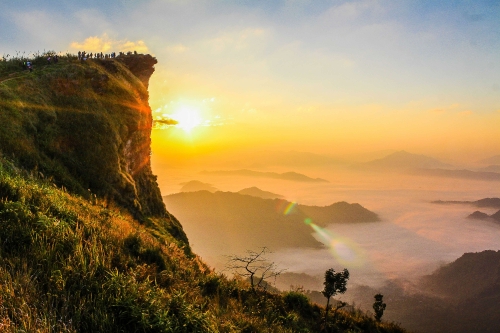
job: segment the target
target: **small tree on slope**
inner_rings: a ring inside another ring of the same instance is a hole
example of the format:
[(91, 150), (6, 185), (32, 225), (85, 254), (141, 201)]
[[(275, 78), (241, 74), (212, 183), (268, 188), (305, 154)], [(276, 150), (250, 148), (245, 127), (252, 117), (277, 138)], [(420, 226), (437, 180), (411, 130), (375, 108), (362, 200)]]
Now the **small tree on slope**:
[(383, 295), (381, 294), (377, 294), (374, 296), (375, 300), (375, 301), (373, 305), (373, 308), (375, 312), (375, 318), (377, 322), (380, 322), (383, 315), (383, 313), (386, 307), (386, 305), (387, 304), (383, 303)]
[(323, 289), (322, 293), (327, 299), (325, 314), (325, 323), (327, 319), (330, 306), (330, 298), (335, 295), (345, 293), (347, 289), (346, 285), (349, 278), (349, 272), (346, 268), (341, 272), (336, 272), (332, 267), (325, 272), (324, 291)]

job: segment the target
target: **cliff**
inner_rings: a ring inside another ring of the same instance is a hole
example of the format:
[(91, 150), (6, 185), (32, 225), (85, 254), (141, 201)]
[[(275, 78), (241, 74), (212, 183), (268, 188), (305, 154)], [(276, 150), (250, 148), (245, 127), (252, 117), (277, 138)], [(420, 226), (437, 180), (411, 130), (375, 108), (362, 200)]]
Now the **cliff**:
[(55, 183), (83, 196), (95, 195), (126, 207), (138, 217), (151, 216), (168, 216), (150, 165), (150, 137), (152, 122), (151, 110), (148, 103), (147, 85), (157, 60), (149, 55), (120, 56), (116, 60), (108, 59), (81, 62), (77, 60), (63, 64), (35, 67), (33, 72), (0, 84), (0, 97), (1, 103), (0, 126), (0, 152), (25, 170), (36, 170), (41, 176), (53, 178)]

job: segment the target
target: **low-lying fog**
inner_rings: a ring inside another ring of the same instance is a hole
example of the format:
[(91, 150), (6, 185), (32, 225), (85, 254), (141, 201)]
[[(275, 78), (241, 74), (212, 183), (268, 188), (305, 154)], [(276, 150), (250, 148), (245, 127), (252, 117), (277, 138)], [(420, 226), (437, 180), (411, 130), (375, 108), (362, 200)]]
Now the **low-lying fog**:
[[(326, 228), (336, 242), (336, 251), (329, 249), (302, 249), (292, 248), (273, 253), (268, 257), (290, 272), (303, 273), (319, 277), (317, 290), (322, 289), (321, 280), (325, 270), (332, 267), (338, 270), (348, 268), (351, 273), (350, 285), (364, 284), (374, 287), (381, 286), (387, 279), (411, 282), (423, 275), (430, 273), (443, 264), (453, 261), (466, 252), (476, 252), (488, 249), (500, 250), (500, 225), (493, 222), (465, 219), (478, 208), (467, 205), (445, 205), (431, 204), (432, 200), (476, 200), (488, 197), (499, 197), (498, 182), (475, 181), (445, 178), (427, 178), (391, 173), (370, 173), (338, 169), (274, 169), (275, 172), (295, 171), (314, 178), (318, 177), (327, 179), (330, 183), (307, 183), (261, 178), (203, 175), (198, 173), (201, 169), (182, 169), (154, 170), (159, 175), (158, 180), (163, 195), (179, 192), (182, 182), (197, 180), (211, 184), (222, 191), (236, 191), (253, 186), (285, 196), (287, 200), (309, 205), (325, 206), (340, 201), (358, 203), (379, 215), (382, 222), (352, 224), (335, 224)], [(235, 253), (221, 253), (219, 258), (205, 257), (203, 248), (197, 247), (198, 241), (190, 235), (190, 230), (200, 227), (191, 225), (188, 221), (180, 221), (184, 227), (194, 251), (219, 271), (224, 270), (225, 256)], [(495, 209), (481, 208), (484, 213), (493, 214)]]

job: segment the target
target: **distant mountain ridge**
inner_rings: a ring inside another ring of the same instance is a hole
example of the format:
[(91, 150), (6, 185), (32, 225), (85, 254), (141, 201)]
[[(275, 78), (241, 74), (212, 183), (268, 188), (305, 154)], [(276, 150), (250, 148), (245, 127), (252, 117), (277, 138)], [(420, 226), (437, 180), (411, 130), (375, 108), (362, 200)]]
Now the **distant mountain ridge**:
[(279, 199), (284, 198), (283, 196), (278, 194), (266, 191), (264, 191), (256, 187), (249, 187), (251, 188), (246, 188), (239, 191), (237, 193), (245, 195), (248, 195), (265, 199)]
[(325, 207), (320, 207), (301, 205), (281, 199), (264, 199), (257, 197), (230, 192), (216, 192), (201, 191), (178, 193), (164, 196), (164, 201), (168, 209), (183, 222), (183, 226), (195, 246), (205, 249), (205, 255), (215, 256), (240, 252), (265, 246), (273, 250), (292, 247), (307, 248), (323, 248), (322, 244), (313, 237), (313, 229), (305, 223), (306, 218), (311, 219), (317, 226), (324, 227), (331, 223), (351, 223), (374, 222), (379, 221), (378, 215), (372, 212), (358, 204), (350, 204), (343, 202), (336, 203)]
[(500, 181), (500, 173), (496, 172), (474, 171), (464, 169), (460, 170), (438, 169), (416, 169), (412, 171), (414, 174), (427, 176), (440, 177), (454, 178), (475, 180), (488, 181)]
[(285, 166), (289, 167), (306, 166), (322, 166), (343, 164), (343, 162), (336, 158), (330, 156), (317, 154), (308, 152), (292, 151), (288, 151), (284, 152), (280, 151), (266, 151), (255, 154), (255, 158), (250, 165), (250, 163), (245, 163), (251, 168), (257, 168), (267, 166)]
[(319, 178), (312, 178), (302, 174), (294, 172), (277, 173), (275, 172), (263, 172), (244, 169), (238, 170), (233, 170), (201, 171), (200, 174), (210, 175), (233, 176), (240, 176), (268, 178), (287, 180), (291, 181), (306, 182), (328, 182), (327, 180)]
[[(500, 299), (500, 251), (487, 250), (477, 253), (466, 253), (453, 262), (439, 269), (432, 274), (423, 278), (423, 283), (446, 297), (467, 299), (481, 295), (495, 286), (498, 286), (495, 293), (496, 297)], [(474, 283), (469, 282), (474, 281)]]
[[(455, 205), (459, 204), (466, 205), (471, 205), (480, 208), (489, 208), (500, 209), (500, 198), (485, 198), (480, 200), (472, 201), (441, 201), (443, 200), (432, 201), (431, 203), (437, 204), (448, 205)], [(500, 222), (500, 210), (494, 214), (490, 215), (480, 211), (476, 211), (466, 217), (469, 219), (484, 220), (488, 220), (490, 219), (495, 221)]]
[(398, 169), (441, 168), (447, 168), (452, 166), (442, 162), (434, 158), (429, 157), (424, 155), (413, 154), (405, 151), (398, 151), (387, 156), (383, 158), (374, 160), (369, 162), (359, 164), (357, 165), (364, 168), (385, 169)]
[(430, 202), (432, 203), (437, 204), (466, 204), (481, 208), (487, 207), (488, 208), (499, 208), (500, 210), (500, 198), (485, 198), (480, 200), (472, 201), (444, 201), (440, 200)]
[(500, 165), (500, 155), (497, 155), (481, 160), (480, 163), (494, 165)]
[(219, 190), (211, 184), (210, 184), (195, 180), (192, 180), (192, 181), (181, 183), (182, 187), (181, 186), (180, 192), (194, 192), (204, 190), (211, 192), (215, 192)]
[(380, 292), (387, 298), (387, 310), (384, 316), (387, 320), (400, 322), (412, 332), (427, 333), (497, 333), (500, 326), (500, 318), (498, 306), (500, 302), (500, 251), (487, 250), (477, 253), (466, 253), (454, 261), (438, 269), (431, 274), (424, 277), (414, 285), (417, 291), (407, 292), (398, 281), (390, 282), (385, 286), (376, 289), (366, 286), (357, 286), (351, 289), (351, 297), (357, 300), (356, 304), (367, 311), (372, 308), (374, 294)]
[(500, 223), (500, 210), (495, 213), (491, 215), (489, 215), (485, 213), (480, 211), (476, 211), (469, 215), (467, 218), (471, 219), (482, 220), (491, 220)]

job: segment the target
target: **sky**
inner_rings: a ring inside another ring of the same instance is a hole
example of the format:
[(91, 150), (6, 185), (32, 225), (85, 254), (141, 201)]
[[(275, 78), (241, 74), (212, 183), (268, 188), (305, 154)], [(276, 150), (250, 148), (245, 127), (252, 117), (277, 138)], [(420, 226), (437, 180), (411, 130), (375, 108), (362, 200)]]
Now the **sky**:
[(330, 155), (341, 155), (382, 150), (405, 150), (459, 163), (470, 162), (500, 154), (500, 1), (409, 1), (363, 0), (357, 1), (257, 0), (253, 1), (203, 0), (129, 0), (107, 1), (85, 0), (0, 1), (0, 55), (18, 55), (47, 50), (59, 52), (134, 51), (153, 54), (159, 60), (150, 83), (150, 103), (155, 119), (175, 119), (179, 124), (153, 130), (153, 151), (158, 157), (175, 164), (199, 155), (223, 155), (251, 149), (304, 151)]

